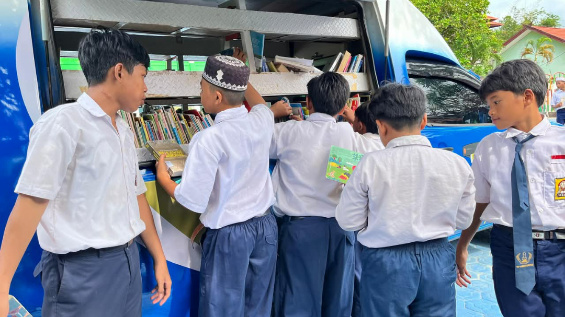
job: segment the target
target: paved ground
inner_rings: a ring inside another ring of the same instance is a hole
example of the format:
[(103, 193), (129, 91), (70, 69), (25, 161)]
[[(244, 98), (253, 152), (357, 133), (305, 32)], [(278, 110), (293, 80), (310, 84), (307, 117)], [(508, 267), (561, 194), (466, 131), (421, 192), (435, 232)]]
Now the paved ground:
[(460, 288), (456, 285), (457, 295), (457, 317), (502, 317), (495, 297), (492, 279), (492, 259), (489, 244), (489, 231), (478, 232), (473, 240), (469, 248), (469, 255), (467, 267), (472, 276), (472, 284), (467, 288)]

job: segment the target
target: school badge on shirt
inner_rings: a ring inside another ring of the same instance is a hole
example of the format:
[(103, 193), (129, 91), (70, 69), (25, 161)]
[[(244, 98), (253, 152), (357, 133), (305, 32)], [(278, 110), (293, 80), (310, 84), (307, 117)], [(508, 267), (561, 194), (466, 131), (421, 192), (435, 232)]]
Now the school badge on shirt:
[(554, 195), (555, 200), (565, 200), (565, 178), (556, 178), (555, 181), (555, 197)]

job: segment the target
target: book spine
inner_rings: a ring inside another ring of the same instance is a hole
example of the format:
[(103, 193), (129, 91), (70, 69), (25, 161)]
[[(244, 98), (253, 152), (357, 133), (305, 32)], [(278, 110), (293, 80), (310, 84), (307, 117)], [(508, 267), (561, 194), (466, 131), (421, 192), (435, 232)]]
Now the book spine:
[(157, 113), (153, 113), (153, 126), (151, 127), (155, 128), (153, 130), (157, 132), (158, 138), (158, 140), (164, 140), (164, 132), (163, 132), (158, 119)]
[(166, 139), (172, 140), (173, 138), (172, 133), (171, 135), (170, 129), (165, 120), (162, 109), (159, 109), (158, 117)]
[(132, 117), (133, 115), (130, 113), (126, 113), (127, 121), (128, 119), (128, 124), (130, 127), (130, 129), (134, 135), (134, 143), (136, 147), (136, 148), (140, 148), (141, 144), (140, 139), (139, 141), (139, 136), (135, 128)]
[(195, 128), (198, 132), (201, 131), (200, 127), (197, 122), (198, 119), (194, 115), (190, 114), (189, 117), (191, 120)]
[(212, 118), (209, 114), (206, 114), (206, 118), (208, 118), (210, 125), (210, 126), (214, 125), (214, 122)]
[(347, 72), (348, 70), (348, 68), (351, 62), (352, 58), (351, 56), (350, 56), (348, 61), (347, 61), (343, 70), (343, 72)]
[(347, 72), (353, 72), (354, 70), (355, 65), (356, 67), (356, 63), (357, 61), (358, 55), (356, 55), (352, 60), (352, 62), (350, 64)]
[(141, 136), (141, 146), (139, 147), (143, 147), (147, 142), (146, 136), (145, 135), (142, 130), (143, 130), (142, 125), (141, 127), (141, 122), (137, 121), (136, 123), (135, 121), (136, 126), (136, 130)]
[(144, 135), (147, 140), (150, 140), (149, 135), (147, 131), (147, 130), (146, 126), (145, 121), (142, 116), (138, 119), (140, 119), (140, 123), (142, 128), (142, 131)]
[(183, 114), (182, 116), (186, 126), (188, 134), (190, 139), (192, 139), (194, 135), (193, 132), (193, 131), (189, 123), (190, 119), (190, 117), (187, 121), (187, 115), (185, 115)]
[(178, 117), (176, 111), (175, 113), (174, 109), (171, 109), (170, 115), (171, 117), (172, 122), (173, 121), (175, 125), (180, 138), (182, 142), (181, 144), (188, 144), (188, 140), (187, 137), (182, 128)]
[(149, 135), (152, 141), (155, 141), (156, 140), (151, 127), (151, 121), (146, 121), (146, 125), (148, 132)]

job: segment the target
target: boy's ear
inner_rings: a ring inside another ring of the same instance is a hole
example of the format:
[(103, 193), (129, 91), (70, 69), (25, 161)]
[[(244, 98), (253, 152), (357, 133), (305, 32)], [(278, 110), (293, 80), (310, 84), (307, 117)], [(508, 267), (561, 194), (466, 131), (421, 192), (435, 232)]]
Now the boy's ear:
[(379, 135), (383, 136), (387, 135), (388, 129), (388, 127), (380, 120), (376, 120), (377, 127), (378, 129)]
[(362, 122), (359, 121), (359, 124), (361, 129), (362, 130), (358, 133), (363, 134), (367, 133), (366, 125)]
[(219, 90), (215, 90), (216, 102), (217, 103), (219, 104), (222, 103), (223, 99), (223, 95), (222, 94)]
[(526, 106), (534, 104), (537, 109), (538, 109), (535, 95), (531, 89), (526, 89), (524, 92), (524, 101)]
[(113, 75), (114, 79), (119, 80), (123, 79), (122, 78), (122, 73), (126, 70), (123, 64), (122, 63), (118, 63), (112, 68), (113, 72)]
[(306, 95), (307, 108), (311, 113), (314, 108), (311, 100), (308, 96), (307, 96)]
[(420, 126), (420, 130), (422, 130), (426, 127), (427, 123), (427, 114), (424, 114), (424, 115), (421, 122)]

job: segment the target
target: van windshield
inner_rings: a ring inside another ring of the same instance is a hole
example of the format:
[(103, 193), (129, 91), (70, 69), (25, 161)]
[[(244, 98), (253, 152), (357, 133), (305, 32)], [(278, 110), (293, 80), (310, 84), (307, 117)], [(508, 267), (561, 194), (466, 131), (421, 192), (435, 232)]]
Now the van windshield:
[(486, 104), (482, 102), (477, 92), (466, 85), (458, 82), (443, 78), (425, 77), (414, 77), (410, 78), (410, 83), (423, 89), (427, 96), (428, 101), (427, 112), (429, 123), (452, 124), (465, 124), (492, 123), (491, 119), (488, 115), (488, 108)]

